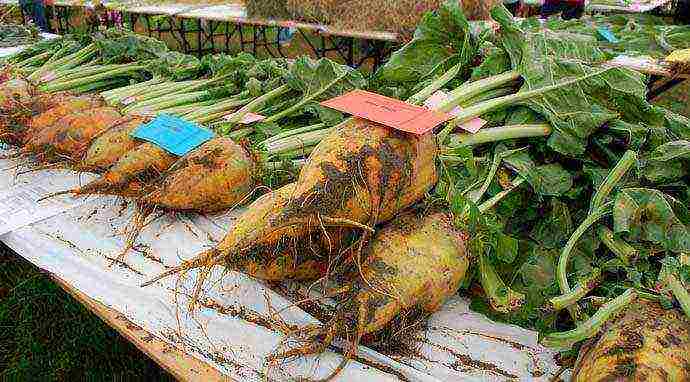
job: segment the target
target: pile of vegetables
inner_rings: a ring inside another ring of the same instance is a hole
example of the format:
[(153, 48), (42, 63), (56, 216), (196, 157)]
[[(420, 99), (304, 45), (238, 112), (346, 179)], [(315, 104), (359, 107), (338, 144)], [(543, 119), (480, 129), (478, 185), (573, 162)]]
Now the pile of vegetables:
[[(291, 333), (302, 344), (274, 355), (274, 360), (320, 353), (337, 337), (352, 341), (344, 362), (355, 355), (358, 343), (375, 343), (376, 334), (412, 315), (427, 315), (439, 308), (440, 302), (460, 289), (472, 297), (474, 308), (494, 318), (540, 331), (543, 344), (567, 350), (610, 329), (614, 337), (591, 344), (593, 351), (624, 341), (626, 332), (614, 329), (618, 320), (635, 320), (647, 310), (625, 310), (635, 302), (653, 309), (669, 309), (676, 326), (687, 326), (688, 245), (688, 157), (684, 154), (690, 127), (689, 120), (647, 103), (645, 77), (633, 71), (603, 65), (613, 57), (590, 36), (549, 29), (531, 19), (517, 23), (502, 6), (492, 12), (501, 31), (484, 30), (473, 34), (458, 7), (446, 3), (436, 15), (427, 15), (413, 40), (396, 53), (371, 81), (376, 90), (417, 103), (441, 87), (449, 88), (447, 101), (436, 108), (447, 111), (464, 105), (454, 120), (439, 129), (436, 137), (407, 135), (357, 118), (340, 123), (313, 151), (294, 182), (252, 203), (221, 244), (159, 277), (199, 268), (196, 291), (190, 303), (193, 307), (212, 266), (221, 265), (267, 280), (328, 278), (336, 285), (323, 292), (340, 302), (330, 322)], [(656, 335), (649, 331), (634, 355), (610, 357), (611, 369), (597, 368), (585, 349), (578, 362), (579, 380), (670, 373), (687, 379), (687, 352), (690, 341), (682, 330), (671, 340), (678, 350), (672, 367), (656, 361), (665, 348), (644, 345)], [(462, 133), (457, 127), (478, 116), (490, 124), (477, 134)], [(403, 211), (417, 203), (413, 219)], [(405, 216), (388, 223), (397, 213)], [(449, 237), (448, 249), (440, 238)], [(435, 256), (449, 252), (448, 259)]]
[[(232, 56), (218, 55), (205, 57), (200, 61), (188, 56), (169, 51), (158, 41), (117, 30), (109, 30), (100, 35), (63, 38), (62, 44), (75, 45), (73, 53), (57, 58), (44, 54), (57, 43), (32, 47), (33, 57), (22, 52), (8, 60), (9, 66), (27, 78), (4, 82), (4, 90), (8, 93), (4, 107), (11, 114), (18, 110), (22, 111), (21, 118), (12, 116), (3, 124), (2, 137), (4, 141), (21, 147), (13, 156), (32, 161), (34, 169), (66, 167), (76, 170), (101, 173), (101, 177), (76, 189), (47, 196), (51, 197), (66, 193), (78, 195), (105, 194), (133, 198), (139, 207), (128, 236), (126, 247), (119, 259), (131, 248), (147, 217), (155, 211), (181, 211), (216, 212), (236, 207), (255, 198), (265, 186), (273, 187), (286, 183), (311, 149), (343, 115), (319, 106), (318, 102), (367, 85), (361, 73), (326, 59), (317, 60), (302, 58), (290, 64), (284, 60), (258, 60), (247, 54)], [(217, 136), (181, 158), (153, 144), (136, 139), (131, 133), (160, 113), (180, 116), (189, 121), (207, 124)], [(247, 125), (243, 121), (249, 113), (260, 113), (265, 117), (261, 123)], [(22, 72), (23, 62), (38, 62), (40, 66)], [(113, 87), (111, 82), (119, 78), (123, 86)], [(37, 56), (49, 57), (44, 61), (38, 61)], [(110, 81), (105, 91), (103, 81)]]
[[(690, 25), (671, 25), (666, 18), (646, 14), (632, 15), (600, 15), (589, 16), (581, 19), (573, 19), (565, 21), (557, 18), (546, 19), (546, 27), (553, 30), (572, 32), (581, 35), (588, 35), (596, 38), (601, 49), (612, 53), (636, 56), (648, 56), (653, 58), (662, 59), (674, 51), (690, 48)], [(607, 39), (601, 35), (607, 31), (612, 34)]]
[[(133, 199), (139, 207), (128, 230), (127, 246), (117, 261), (122, 261), (151, 214), (161, 211), (215, 212), (247, 204), (224, 239), (217, 245), (146, 283), (195, 270), (196, 285), (189, 304), (196, 307), (212, 267), (223, 266), (263, 280), (322, 280), (323, 292), (337, 304), (329, 321), (289, 333), (298, 345), (275, 353), (272, 361), (321, 353), (339, 337), (350, 342), (342, 364), (332, 371), (334, 377), (357, 352), (357, 345), (399, 340), (407, 322), (426, 318), (457, 292), (470, 297), (473, 308), (495, 319), (539, 331), (541, 344), (561, 349), (577, 381), (652, 378), (690, 379), (690, 212), (690, 120), (647, 102), (645, 75), (605, 64), (620, 51), (600, 42), (587, 28), (572, 22), (517, 20), (500, 4), (490, 13), (501, 28), (469, 23), (456, 1), (448, 1), (423, 17), (413, 38), (370, 78), (326, 59), (258, 60), (248, 54), (207, 56), (199, 61), (167, 51), (151, 41), (113, 30), (108, 45), (99, 36), (66, 37), (56, 42), (42, 42), (6, 61), (11, 78), (0, 83), (2, 110), (15, 110), (18, 103), (31, 110), (21, 115), (2, 114), (0, 139), (21, 147), (16, 155), (48, 165), (102, 173), (98, 180), (66, 193), (119, 195)], [(362, 88), (420, 105), (442, 91), (442, 101), (428, 107), (455, 115), (449, 122), (424, 135), (414, 135), (321, 107), (318, 102)], [(130, 134), (160, 112), (205, 124), (216, 136), (181, 158)], [(464, 130), (466, 124), (480, 117), (487, 124), (476, 134)], [(245, 123), (251, 112), (267, 117), (259, 122)]]

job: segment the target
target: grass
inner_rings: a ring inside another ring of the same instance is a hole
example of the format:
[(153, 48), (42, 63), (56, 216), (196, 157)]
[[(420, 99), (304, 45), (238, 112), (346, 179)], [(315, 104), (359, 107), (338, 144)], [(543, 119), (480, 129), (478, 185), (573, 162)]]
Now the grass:
[(66, 293), (47, 276), (0, 243), (0, 381), (13, 381), (98, 380), (157, 381), (171, 381), (174, 379), (130, 343)]

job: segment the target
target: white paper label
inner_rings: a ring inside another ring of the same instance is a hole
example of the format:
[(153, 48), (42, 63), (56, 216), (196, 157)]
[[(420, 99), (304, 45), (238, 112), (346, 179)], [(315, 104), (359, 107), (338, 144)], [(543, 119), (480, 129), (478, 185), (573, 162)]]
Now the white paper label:
[(53, 199), (49, 199), (39, 202), (40, 199), (46, 197), (57, 188), (48, 183), (33, 183), (20, 185), (0, 192), (0, 235), (2, 235), (51, 217), (73, 208), (83, 203), (83, 199), (74, 199), (67, 197), (57, 197)]

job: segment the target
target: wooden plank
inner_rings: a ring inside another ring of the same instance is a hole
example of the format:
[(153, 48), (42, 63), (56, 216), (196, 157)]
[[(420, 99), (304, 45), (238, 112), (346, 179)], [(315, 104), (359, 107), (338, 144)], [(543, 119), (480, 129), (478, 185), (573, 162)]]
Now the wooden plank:
[(64, 290), (122, 335), (169, 373), (178, 380), (194, 382), (199, 381), (232, 381), (232, 379), (222, 374), (215, 368), (185, 353), (152, 335), (142, 328), (133, 323), (120, 313), (89, 297), (55, 275), (51, 274), (51, 278)]

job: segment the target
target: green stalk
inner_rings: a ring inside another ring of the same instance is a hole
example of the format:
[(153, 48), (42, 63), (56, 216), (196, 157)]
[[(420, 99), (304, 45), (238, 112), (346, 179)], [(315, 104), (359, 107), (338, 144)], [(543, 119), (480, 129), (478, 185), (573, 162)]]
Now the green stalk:
[(446, 101), (439, 105), (438, 110), (444, 112), (448, 112), (452, 110), (457, 106), (466, 102), (486, 92), (494, 89), (503, 87), (521, 77), (518, 71), (510, 71), (501, 74), (473, 82), (464, 84), (450, 92), (449, 97)]
[(101, 93), (101, 96), (110, 101), (114, 103), (118, 102), (127, 97), (137, 95), (150, 90), (155, 86), (159, 85), (165, 82), (165, 79), (158, 77), (154, 77), (147, 81), (140, 83), (134, 84), (120, 88), (108, 91)]
[[(330, 89), (330, 88), (341, 80), (340, 78), (336, 78), (328, 84), (315, 93), (309, 95), (290, 107), (280, 112), (265, 119), (265, 123), (270, 123), (275, 122), (290, 115), (299, 110), (316, 99)], [(288, 87), (285, 91), (286, 92), (290, 90)], [(282, 85), (286, 87), (288, 85)]]
[(204, 107), (212, 105), (220, 101), (224, 101), (225, 99), (221, 100), (217, 100), (213, 99), (214, 100), (208, 100), (169, 108), (165, 109), (159, 110), (159, 113), (174, 114), (181, 117), (187, 114)]
[(136, 102), (129, 105), (128, 107), (136, 107), (145, 105), (144, 103), (159, 97), (164, 96), (181, 93), (182, 92), (193, 91), (198, 90), (210, 83), (209, 80), (192, 80), (188, 81), (165, 83), (137, 97)]
[(156, 110), (159, 105), (163, 105), (167, 107), (171, 107), (184, 104), (185, 103), (200, 101), (209, 95), (208, 90), (199, 90), (201, 91), (187, 92), (175, 92), (177, 93), (163, 95), (159, 97), (140, 102), (137, 102), (123, 109), (123, 112), (128, 113), (134, 113), (140, 110), (147, 109)]
[(147, 89), (136, 89), (131, 91), (131, 93), (124, 94), (120, 94), (116, 96), (119, 103), (124, 105), (123, 111), (125, 114), (128, 108), (133, 108), (143, 106), (145, 102), (147, 102), (156, 98), (173, 94), (178, 94), (177, 87), (181, 86), (174, 87), (173, 85), (178, 83), (166, 82), (168, 81), (158, 84), (152, 85)]
[(601, 277), (601, 270), (598, 268), (594, 268), (592, 272), (586, 277), (578, 282), (574, 288), (569, 292), (565, 294), (551, 298), (549, 301), (549, 307), (551, 310), (558, 311), (575, 304), (583, 298), (599, 284)]
[[(593, 213), (588, 216), (580, 225), (571, 236), (569, 239), (560, 255), (557, 268), (557, 280), (562, 294), (568, 294), (571, 290), (567, 278), (567, 268), (570, 256), (571, 253), (580, 237), (584, 234), (589, 227), (605, 216), (611, 213), (611, 204), (610, 202), (603, 205)], [(573, 319), (577, 322), (579, 315), (579, 311), (576, 306), (570, 306), (569, 311)]]
[[(560, 255), (557, 270), (557, 280), (562, 294), (567, 294), (571, 292), (567, 277), (567, 266), (569, 261), (570, 253), (573, 249), (577, 241), (585, 232), (588, 228), (601, 218), (611, 213), (611, 203), (603, 203), (613, 188), (620, 180), (625, 173), (635, 161), (636, 157), (634, 152), (628, 151), (607, 176), (604, 181), (599, 187), (591, 202), (590, 211), (588, 216), (572, 235)], [(569, 308), (572, 318), (577, 321), (579, 315), (576, 307)]]
[(22, 61), (13, 64), (13, 66), (20, 69), (24, 67), (31, 66), (39, 65), (45, 63), (46, 60), (50, 58), (54, 53), (47, 51), (34, 56), (30, 57)]
[(283, 152), (276, 157), (283, 159), (283, 160), (287, 159), (291, 159), (303, 157), (307, 157), (315, 149), (316, 145), (308, 146), (298, 148), (288, 151)]
[(223, 101), (220, 101), (202, 108), (196, 110), (184, 116), (189, 119), (196, 119), (205, 117), (211, 115), (216, 115), (222, 112), (221, 116), (225, 115), (230, 110), (232, 110), (238, 106), (246, 105), (248, 103), (253, 99), (249, 98), (249, 91), (242, 91), (242, 92), (231, 97)]
[(493, 89), (483, 93), (459, 104), (460, 108), (466, 108), (481, 102), (508, 95), (515, 93), (515, 89), (508, 87), (500, 87), (502, 88)]
[[(248, 104), (250, 101), (250, 99), (233, 99), (223, 103), (224, 110), (219, 110), (213, 111), (205, 115), (196, 117), (192, 119), (194, 121), (198, 123), (203, 124), (211, 122), (223, 117), (227, 115), (228, 111), (233, 109), (236, 107)], [(214, 105), (210, 107), (214, 107), (218, 105)]]
[[(454, 130), (457, 125), (464, 123), (487, 113), (508, 107), (537, 96), (540, 96), (553, 90), (559, 89), (602, 74), (611, 69), (604, 69), (604, 70), (560, 83), (532, 90), (519, 92), (508, 96), (500, 97), (473, 105), (463, 110), (451, 121), (447, 125), (438, 135), (439, 142), (444, 142), (448, 135)], [(445, 107), (450, 111), (457, 105), (457, 98), (462, 97), (460, 95), (455, 99), (451, 98)]]
[(590, 214), (601, 206), (610, 193), (630, 168), (636, 163), (637, 157), (636, 153), (632, 150), (628, 150), (616, 165), (609, 173), (603, 182), (598, 188), (591, 201), (589, 212)]
[(498, 193), (478, 206), (478, 210), (482, 213), (484, 213), (491, 209), (508, 195), (516, 189), (526, 181), (524, 178), (521, 178), (515, 181), (514, 181), (511, 188), (505, 190)]
[(440, 77), (414, 95), (409, 98), (406, 102), (411, 104), (418, 105), (422, 103), (456, 76), (461, 68), (461, 64), (457, 64), (450, 69)]
[(456, 148), (462, 146), (474, 146), (486, 143), (496, 142), (511, 139), (516, 139), (534, 137), (542, 137), (550, 135), (552, 131), (551, 125), (547, 124), (535, 124), (531, 125), (519, 125), (507, 126), (485, 129), (481, 130), (474, 134), (459, 133), (450, 135), (447, 147)]
[(68, 55), (42, 66), (41, 68), (33, 73), (28, 77), (29, 80), (34, 82), (39, 80), (42, 76), (51, 71), (55, 70), (70, 69), (80, 65), (86, 62), (92, 58), (97, 54), (97, 50), (96, 45), (92, 43), (86, 47), (72, 54)]
[(56, 76), (55, 79), (48, 81), (44, 84), (49, 86), (55, 84), (77, 80), (96, 75), (113, 73), (114, 76), (123, 70), (135, 68), (140, 69), (145, 67), (142, 65), (137, 65), (136, 63), (122, 64), (93, 65), (93, 63), (88, 63), (88, 64), (72, 69), (67, 69), (55, 72)]
[(87, 93), (100, 90), (111, 88), (111, 87), (121, 85), (123, 81), (122, 79), (116, 79), (104, 79), (99, 81), (86, 83), (82, 85), (72, 88), (71, 91), (77, 94)]
[(661, 296), (639, 290), (636, 291), (638, 297), (645, 300), (653, 302), (661, 302), (662, 300)]
[(475, 203), (479, 202), (490, 186), (499, 167), (503, 159), (504, 158), (517, 152), (524, 150), (526, 148), (517, 148), (519, 149), (508, 150), (495, 154), (492, 163), (492, 165), (482, 185), (479, 189), (475, 191), (470, 193), (469, 199)]
[(598, 237), (606, 247), (618, 257), (624, 265), (629, 265), (631, 261), (637, 258), (638, 254), (636, 249), (623, 240), (617, 239), (612, 231), (605, 226), (600, 226), (598, 230)]
[(258, 145), (266, 147), (266, 145), (276, 141), (303, 133), (321, 129), (325, 127), (325, 123), (319, 123), (313, 125), (307, 126), (300, 128), (293, 129), (280, 133), (265, 140)]
[(137, 72), (137, 71), (146, 69), (145, 65), (135, 66), (137, 65), (116, 69), (82, 78), (68, 81), (61, 82), (40, 87), (39, 89), (47, 93), (51, 93), (69, 90), (93, 82), (95, 82), (119, 76), (125, 76)]
[(55, 52), (51, 56), (47, 61), (46, 64), (51, 64), (60, 59), (67, 56), (77, 53), (87, 47), (82, 47), (80, 48), (76, 51), (72, 51), (74, 47), (75, 46), (71, 45), (67, 44), (68, 45), (63, 46)]
[(208, 99), (209, 95), (209, 91), (200, 91), (189, 93), (159, 98), (155, 104), (134, 108), (127, 112), (134, 114), (142, 110), (153, 111), (153, 112), (165, 109), (202, 101)]
[(55, 77), (52, 79), (43, 82), (42, 85), (48, 85), (56, 83), (68, 81), (77, 78), (82, 78), (101, 73), (105, 71), (116, 69), (123, 67), (124, 65), (112, 64), (110, 65), (102, 65), (92, 66), (88, 65), (77, 67), (79, 68), (68, 69), (63, 71), (55, 72)]
[[(248, 113), (253, 112), (261, 108), (264, 104), (273, 99), (281, 96), (287, 93), (291, 90), (287, 85), (283, 85), (270, 91), (248, 103), (242, 108), (236, 112), (228, 119), (228, 123), (225, 127), (226, 131), (223, 132), (226, 133), (237, 123), (243, 119)], [(269, 117), (264, 121), (269, 123)]]
[(495, 311), (502, 313), (508, 313), (517, 309), (524, 304), (525, 298), (524, 294), (514, 291), (505, 284), (489, 261), (485, 257), (484, 253), (480, 253), (479, 258), (479, 265), (480, 281), (484, 291), (488, 297), (490, 304)]
[(310, 131), (278, 140), (263, 146), (269, 154), (278, 155), (291, 151), (298, 148), (313, 146), (317, 144), (332, 131), (332, 128)]
[(597, 334), (604, 324), (613, 317), (619, 314), (634, 301), (637, 295), (633, 289), (629, 289), (621, 295), (602, 306), (591, 318), (577, 326), (575, 329), (564, 332), (548, 334), (541, 339), (541, 344), (548, 347), (565, 348), (569, 348), (578, 342), (592, 337)]
[(245, 137), (251, 134), (254, 130), (253, 128), (249, 127), (248, 128), (240, 129), (233, 131), (228, 134), (228, 137), (235, 141), (236, 141)]

